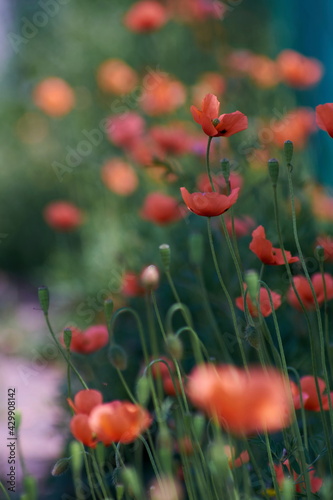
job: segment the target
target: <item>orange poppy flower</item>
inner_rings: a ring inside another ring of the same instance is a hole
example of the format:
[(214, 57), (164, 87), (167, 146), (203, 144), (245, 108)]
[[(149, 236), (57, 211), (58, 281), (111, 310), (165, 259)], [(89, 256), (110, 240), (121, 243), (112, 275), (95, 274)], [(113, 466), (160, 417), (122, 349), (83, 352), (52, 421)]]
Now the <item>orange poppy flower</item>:
[[(306, 309), (310, 310), (315, 308), (315, 304), (310, 285), (305, 276), (295, 276), (293, 279), (294, 285)], [(320, 273), (316, 273), (312, 275), (311, 280), (318, 303), (320, 306), (325, 300), (325, 292), (322, 274)], [(333, 276), (327, 273), (324, 273), (324, 278), (326, 289), (327, 300), (333, 299)], [(294, 291), (292, 286), (290, 286), (287, 295), (287, 299), (290, 305), (299, 310), (303, 310)]]
[(48, 115), (54, 117), (60, 117), (69, 113), (73, 108), (75, 104), (75, 95), (73, 90), (63, 79), (56, 77), (49, 77), (38, 84), (33, 91), (33, 100), (36, 106), (38, 107)]
[(90, 447), (95, 448), (97, 444), (97, 440), (89, 424), (89, 416), (94, 407), (102, 404), (103, 400), (102, 394), (96, 390), (82, 390), (77, 393), (74, 398), (74, 402), (70, 399), (67, 400), (69, 404), (76, 414), (71, 420), (70, 427), (72, 433), (77, 440)]
[[(72, 333), (70, 348), (71, 351), (82, 354), (89, 354), (98, 350), (102, 348), (108, 344), (109, 339), (107, 327), (104, 325), (95, 325), (90, 327), (83, 331), (75, 327), (73, 328), (69, 327)], [(62, 333), (60, 340), (64, 346), (64, 338)]]
[(99, 405), (94, 408), (90, 414), (89, 419), (89, 426), (96, 435), (98, 440), (104, 443), (104, 445), (109, 445), (114, 442), (129, 443), (133, 441), (152, 424), (152, 419), (148, 412), (143, 408), (138, 405), (133, 404), (129, 402), (114, 401), (112, 402)]
[[(306, 488), (305, 483), (304, 476), (299, 477), (297, 473), (290, 467), (289, 460), (284, 460), (283, 465), (286, 466), (289, 471), (289, 476), (294, 478), (295, 484), (295, 491), (298, 493), (304, 493)], [(324, 481), (320, 478), (315, 476), (315, 469), (312, 467), (309, 471), (309, 475), (311, 491), (313, 494), (319, 491)], [(285, 474), (282, 464), (274, 465), (274, 467), (278, 483), (281, 487), (285, 478)]]
[(197, 192), (190, 194), (186, 188), (180, 188), (183, 199), (189, 210), (198, 215), (208, 217), (212, 217), (220, 215), (227, 211), (231, 206), (235, 204), (238, 198), (239, 188), (236, 188), (232, 190), (230, 195), (228, 196), (214, 192), (207, 192), (201, 193)]
[(226, 82), (224, 78), (220, 74), (212, 72), (208, 72), (203, 74), (202, 74), (198, 82), (193, 89), (193, 102), (199, 106), (200, 106), (205, 96), (210, 93), (210, 94), (221, 95), (225, 92), (226, 88)]
[[(250, 250), (257, 255), (257, 256), (264, 264), (275, 265), (283, 265), (284, 263), (283, 254), (281, 249), (274, 248), (271, 242), (266, 238), (265, 229), (260, 224), (252, 233), (252, 240), (249, 246)], [(290, 251), (285, 251), (285, 255), (288, 263), (292, 263), (300, 261), (298, 257), (292, 257)]]
[[(273, 141), (278, 147), (283, 148), (285, 140), (290, 140), (293, 142), (295, 149), (301, 149), (305, 147), (311, 133), (315, 131), (315, 120), (314, 113), (311, 109), (303, 108), (298, 108), (289, 112), (279, 120), (275, 121), (271, 126), (270, 129), (273, 134)], [(260, 135), (264, 135), (264, 128)]]
[(145, 76), (147, 80), (146, 83), (143, 87), (143, 91), (140, 97), (140, 106), (145, 113), (150, 116), (157, 116), (173, 112), (183, 105), (186, 99), (186, 89), (182, 83), (169, 75), (160, 72), (156, 72)]
[(105, 163), (102, 167), (101, 175), (104, 183), (107, 187), (109, 189), (115, 193), (122, 196), (127, 196), (133, 193), (137, 189), (138, 185), (138, 179), (137, 175), (135, 171), (130, 164), (126, 162), (120, 158), (112, 158)]
[(333, 103), (327, 103), (322, 105), (318, 105), (316, 108), (316, 122), (318, 126), (318, 127), (327, 132), (330, 136), (331, 137), (333, 137)]
[(137, 33), (150, 32), (160, 29), (167, 21), (168, 17), (166, 8), (158, 2), (153, 0), (143, 0), (134, 4), (125, 15), (124, 20), (124, 25), (130, 30)]
[(248, 128), (248, 120), (246, 116), (238, 110), (232, 113), (219, 115), (220, 102), (218, 101), (216, 96), (212, 94), (207, 94), (204, 99), (202, 105), (202, 110), (198, 110), (195, 106), (191, 106), (190, 110), (195, 121), (202, 126), (204, 133), (211, 137), (217, 137), (222, 136), (227, 137), (244, 130)]
[(168, 195), (158, 192), (154, 192), (149, 194), (146, 198), (142, 209), (140, 213), (141, 217), (158, 225), (166, 225), (177, 221), (183, 218), (184, 214), (179, 204), (178, 200)]
[[(259, 303), (261, 315), (265, 317), (269, 316), (272, 312), (268, 291), (265, 287), (261, 287), (259, 294)], [(255, 317), (259, 317), (258, 307), (252, 301), (248, 292), (246, 299), (248, 309), (251, 316)], [(281, 304), (281, 295), (271, 290), (271, 296), (273, 304), (274, 310), (278, 309)], [(245, 310), (244, 301), (243, 297), (238, 297), (235, 302), (237, 307), (243, 311)], [(244, 287), (246, 290), (246, 285)]]
[(83, 213), (73, 204), (69, 202), (65, 201), (58, 201), (49, 203), (44, 209), (43, 214), (44, 218), (48, 225), (54, 229), (61, 232), (69, 232), (75, 229), (83, 223)]
[(248, 72), (252, 79), (257, 85), (258, 87), (265, 88), (270, 88), (277, 85), (280, 80), (279, 68), (276, 62), (263, 55), (253, 55), (251, 59), (251, 64), (249, 68)]
[(99, 86), (104, 92), (108, 92), (117, 95), (129, 94), (138, 84), (138, 77), (135, 71), (123, 61), (119, 59), (108, 59), (99, 66), (97, 73), (97, 81)]
[(137, 141), (143, 137), (145, 126), (145, 121), (137, 112), (127, 112), (125, 113), (115, 115), (109, 118), (107, 126), (107, 133), (109, 140), (119, 147), (124, 148), (129, 148), (136, 144)]
[(292, 418), (292, 400), (288, 382), (279, 371), (273, 368), (251, 367), (248, 372), (244, 369), (229, 365), (215, 366), (211, 364), (202, 364), (194, 369), (190, 375), (187, 390), (189, 397), (193, 404), (206, 412), (209, 417), (216, 418), (225, 429), (236, 435), (247, 435), (263, 431), (274, 432), (290, 425)]
[(310, 87), (319, 82), (323, 74), (323, 65), (316, 58), (308, 58), (297, 52), (289, 49), (288, 49), (281, 52), (278, 56), (277, 61), (282, 79), (290, 86), (298, 88), (305, 88)]
[(320, 246), (323, 247), (325, 260), (329, 262), (333, 262), (333, 238), (329, 236), (321, 236), (319, 237), (318, 237), (316, 242), (316, 246)]
[[(303, 376), (300, 380), (301, 392), (307, 396), (303, 400), (304, 408), (308, 410), (313, 411), (320, 412), (320, 404), (318, 395), (316, 387), (315, 376)], [(318, 377), (317, 379), (323, 410), (329, 410), (329, 396), (332, 402), (333, 391), (329, 394), (325, 393), (326, 387), (325, 381)]]

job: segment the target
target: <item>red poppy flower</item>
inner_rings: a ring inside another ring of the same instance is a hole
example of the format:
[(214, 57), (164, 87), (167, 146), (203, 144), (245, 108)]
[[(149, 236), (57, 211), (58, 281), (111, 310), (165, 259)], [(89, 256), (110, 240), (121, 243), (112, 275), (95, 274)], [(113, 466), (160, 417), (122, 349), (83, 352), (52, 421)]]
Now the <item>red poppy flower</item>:
[(184, 213), (179, 205), (178, 200), (168, 195), (158, 192), (154, 192), (149, 194), (146, 198), (142, 209), (140, 215), (145, 219), (155, 223), (159, 225), (166, 225), (177, 221), (184, 217)]
[[(294, 284), (299, 295), (306, 309), (315, 309), (315, 304), (310, 285), (305, 276), (295, 276), (293, 279)], [(319, 306), (325, 301), (325, 293), (322, 273), (315, 273), (311, 278), (312, 283)], [(333, 297), (333, 276), (327, 273), (324, 273), (324, 278), (326, 286), (326, 290), (327, 300), (331, 300)], [(291, 285), (287, 294), (287, 299), (290, 305), (301, 311), (302, 308), (294, 291)]]
[[(315, 124), (315, 117), (312, 109), (304, 108), (297, 108), (292, 110), (283, 116), (280, 120), (276, 120), (273, 125), (269, 127), (269, 134), (273, 133), (273, 141), (278, 147), (283, 148), (285, 140), (290, 140), (293, 142), (295, 149), (303, 149), (307, 144), (308, 139), (311, 133), (315, 132), (316, 129)], [(268, 142), (267, 130), (267, 126), (260, 132), (263, 142)]]
[(89, 426), (96, 435), (98, 440), (103, 442), (106, 446), (114, 442), (129, 443), (133, 441), (152, 424), (152, 419), (148, 412), (143, 408), (129, 402), (115, 401), (99, 405), (93, 409), (89, 417)]
[[(242, 237), (248, 235), (253, 228), (256, 224), (254, 220), (250, 217), (248, 216), (244, 216), (246, 217), (239, 218), (235, 217), (234, 220), (234, 228), (236, 236), (237, 237)], [(232, 220), (230, 217), (226, 217), (226, 220), (225, 220), (228, 233), (231, 237), (232, 233)]]
[(316, 58), (308, 58), (297, 52), (289, 49), (288, 49), (281, 52), (278, 57), (277, 61), (282, 79), (290, 86), (298, 88), (306, 88), (314, 85), (320, 81), (323, 73), (323, 66)]
[(33, 100), (36, 105), (37, 106), (48, 115), (52, 117), (61, 117), (69, 113), (73, 108), (75, 104), (75, 95), (73, 90), (69, 85), (69, 84), (60, 78), (56, 77), (49, 77), (40, 82), (35, 88), (33, 92)]
[(58, 231), (64, 232), (68, 232), (74, 230), (83, 223), (83, 215), (81, 211), (73, 204), (69, 202), (63, 201), (57, 201), (48, 204), (44, 209), (43, 214), (45, 220), (49, 226)]
[(190, 194), (185, 187), (180, 188), (183, 199), (189, 210), (200, 216), (212, 217), (220, 215), (228, 210), (231, 206), (235, 204), (238, 198), (239, 188), (233, 189), (229, 196), (223, 195), (216, 192), (207, 192), (201, 193), (197, 192)]
[(150, 134), (153, 139), (161, 150), (162, 154), (167, 155), (182, 155), (190, 151), (192, 143), (190, 136), (181, 124), (176, 124), (169, 126), (155, 126), (150, 129)]
[(106, 92), (115, 94), (120, 96), (132, 92), (138, 83), (138, 77), (136, 72), (122, 60), (118, 59), (108, 59), (99, 66), (97, 73), (97, 81), (100, 88)]
[(122, 278), (121, 291), (122, 294), (128, 297), (134, 297), (144, 295), (145, 291), (142, 285), (141, 284), (139, 275), (133, 272), (128, 271), (124, 274)]
[[(151, 370), (152, 375), (155, 379), (162, 378), (162, 379), (168, 376), (169, 376), (169, 371), (165, 363), (163, 362), (157, 362), (152, 365)], [(172, 372), (176, 371), (175, 370), (175, 367), (173, 361), (165, 356), (160, 356), (156, 359), (160, 359), (166, 362)], [(150, 361), (152, 361), (156, 358), (154, 358)]]
[(181, 393), (181, 388), (179, 380), (177, 376), (174, 377), (175, 384), (173, 381), (170, 375), (170, 373), (163, 378), (163, 388), (166, 395), (175, 397), (176, 395)]
[(168, 17), (166, 8), (158, 2), (153, 0), (143, 0), (134, 4), (125, 15), (124, 20), (124, 25), (130, 30), (137, 33), (154, 31), (160, 29), (167, 21)]
[(217, 418), (221, 425), (235, 435), (251, 434), (265, 430), (273, 432), (288, 426), (292, 419), (292, 401), (288, 382), (279, 371), (273, 368), (251, 367), (249, 371), (229, 365), (215, 366), (211, 364), (202, 364), (194, 369), (190, 376), (187, 389), (189, 397), (194, 405), (205, 411), (209, 417)]
[[(283, 265), (284, 263), (283, 254), (281, 249), (274, 248), (271, 242), (267, 238), (266, 240), (265, 229), (260, 224), (252, 233), (252, 240), (249, 246), (250, 250), (257, 255), (257, 256), (264, 264), (275, 265)], [(285, 255), (288, 263), (292, 263), (300, 261), (298, 257), (292, 257), (290, 251), (285, 251)]]
[[(299, 477), (297, 473), (291, 468), (288, 459), (283, 462), (284, 467), (285, 465), (289, 471), (289, 476), (293, 477), (295, 484), (295, 491), (298, 493), (305, 493), (305, 483), (304, 476)], [(313, 467), (309, 471), (309, 475), (311, 491), (313, 494), (319, 491), (324, 481), (320, 478), (315, 476), (315, 471)], [(282, 485), (285, 479), (285, 473), (282, 464), (277, 464), (279, 465), (274, 465), (274, 467), (277, 479), (279, 485), (283, 486)]]
[(333, 138), (333, 103), (327, 103), (322, 105), (318, 105), (316, 108), (316, 122), (319, 128), (320, 128), (325, 131)]
[(322, 237), (318, 237), (316, 242), (316, 246), (320, 246), (323, 247), (325, 260), (329, 262), (333, 262), (333, 238), (329, 236), (320, 236)]
[(116, 157), (106, 161), (102, 167), (101, 174), (102, 179), (107, 188), (119, 195), (123, 196), (127, 196), (133, 193), (137, 188), (139, 183), (137, 175), (135, 171), (130, 164), (126, 162), (121, 158)]
[(224, 445), (224, 451), (228, 459), (228, 463), (230, 468), (236, 467), (236, 468), (241, 466), (246, 463), (248, 463), (250, 459), (248, 451), (245, 451), (241, 452), (239, 456), (236, 455), (236, 451), (235, 448), (228, 445)]
[(92, 409), (96, 406), (102, 404), (103, 400), (103, 397), (100, 391), (91, 389), (82, 390), (77, 393), (74, 398), (74, 403), (69, 397), (67, 401), (69, 405), (73, 409), (76, 414), (84, 414), (89, 415)]
[(191, 106), (190, 110), (195, 121), (202, 126), (204, 133), (211, 137), (215, 137), (222, 136), (227, 137), (244, 130), (248, 128), (248, 120), (246, 116), (238, 110), (232, 113), (219, 115), (219, 111), (220, 103), (215, 95), (211, 94), (207, 94), (203, 101), (202, 110), (198, 110), (195, 106)]
[(89, 423), (89, 416), (93, 408), (102, 404), (103, 400), (102, 394), (96, 390), (82, 390), (77, 393), (74, 398), (74, 404), (71, 399), (67, 399), (69, 404), (76, 414), (71, 420), (70, 424), (70, 428), (73, 435), (77, 440), (90, 447), (95, 448), (97, 444), (97, 439)]
[[(303, 400), (304, 408), (311, 411), (320, 411), (320, 404), (317, 392), (315, 378), (314, 376), (304, 376), (300, 378), (300, 382), (302, 393), (308, 396)], [(324, 410), (329, 410), (329, 396), (332, 400), (333, 393), (328, 394), (324, 394), (326, 389), (326, 385), (324, 380), (318, 377), (317, 379), (320, 393), (321, 397), (322, 406)]]
[(115, 115), (109, 118), (107, 125), (107, 133), (108, 137), (116, 146), (124, 148), (130, 148), (136, 144), (139, 139), (143, 137), (145, 126), (145, 121), (138, 113), (132, 112), (128, 112)]
[[(102, 348), (108, 344), (109, 339), (107, 327), (104, 325), (95, 325), (90, 327), (83, 331), (75, 327), (69, 327), (72, 333), (70, 348), (71, 352), (76, 352), (82, 354), (88, 354), (96, 351)], [(60, 339), (62, 344), (64, 345), (63, 333)]]
[[(260, 309), (262, 316), (267, 317), (272, 313), (272, 309), (270, 304), (269, 293), (265, 287), (261, 287), (259, 294), (259, 301)], [(259, 315), (258, 309), (256, 305), (252, 302), (249, 294), (247, 294), (246, 300), (248, 309), (251, 315), (251, 316), (258, 317)], [(281, 303), (281, 295), (271, 290), (271, 296), (273, 304), (275, 310), (280, 307)], [(245, 310), (243, 297), (237, 297), (236, 300), (236, 306), (243, 311)]]
[[(290, 380), (290, 385), (292, 397), (295, 409), (296, 410), (298, 410), (302, 408), (301, 401), (300, 392), (298, 386), (295, 382), (291, 381)], [(309, 397), (309, 395), (302, 390), (301, 395), (302, 393), (303, 406)]]
[(164, 73), (156, 71), (149, 74), (144, 77), (146, 81), (140, 98), (140, 106), (147, 115), (152, 116), (158, 116), (173, 112), (183, 105), (186, 100), (186, 88), (180, 81)]

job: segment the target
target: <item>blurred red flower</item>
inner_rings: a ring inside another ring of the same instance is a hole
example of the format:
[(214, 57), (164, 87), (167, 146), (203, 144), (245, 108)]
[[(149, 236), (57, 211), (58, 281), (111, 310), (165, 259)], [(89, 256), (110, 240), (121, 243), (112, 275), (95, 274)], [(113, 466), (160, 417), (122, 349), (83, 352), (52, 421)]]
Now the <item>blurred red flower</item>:
[(173, 112), (185, 103), (186, 97), (186, 90), (184, 85), (173, 77), (161, 72), (157, 71), (146, 76), (147, 82), (143, 87), (143, 91), (140, 97), (140, 106), (147, 115), (152, 116), (157, 116)]
[(67, 400), (69, 405), (73, 410), (77, 414), (84, 414), (89, 415), (92, 409), (103, 402), (103, 397), (100, 391), (91, 389), (82, 390), (77, 393), (74, 398), (74, 403), (69, 397)]
[(333, 103), (327, 103), (322, 105), (318, 105), (316, 108), (316, 122), (318, 126), (318, 127), (327, 132), (330, 136), (331, 137), (333, 137)]
[(201, 75), (199, 81), (195, 85), (193, 89), (193, 101), (196, 105), (200, 106), (203, 100), (207, 94), (214, 94), (221, 95), (225, 92), (226, 88), (226, 82), (224, 78), (218, 73), (210, 72), (206, 72)]
[[(254, 220), (249, 216), (245, 216), (241, 218), (234, 217), (234, 228), (236, 236), (237, 237), (242, 237), (248, 235), (253, 228), (256, 224)], [(232, 220), (230, 217), (226, 216), (225, 220), (228, 233), (231, 237), (232, 233)]]
[(323, 74), (323, 66), (320, 61), (314, 58), (309, 58), (295, 51), (289, 49), (285, 49), (279, 54), (277, 61), (282, 79), (290, 86), (298, 88), (305, 88), (310, 87), (319, 82)]
[(288, 382), (279, 371), (273, 368), (251, 367), (248, 372), (244, 369), (229, 365), (215, 366), (211, 364), (202, 364), (194, 369), (190, 375), (187, 390), (189, 397), (194, 405), (205, 411), (209, 417), (218, 419), (219, 423), (227, 430), (236, 435), (250, 434), (263, 431), (274, 432), (290, 425), (292, 418), (292, 400)]
[(145, 292), (145, 290), (142, 285), (140, 279), (139, 275), (133, 272), (127, 271), (125, 273), (122, 278), (121, 291), (122, 294), (128, 297), (134, 297), (143, 295)]
[(198, 110), (195, 106), (191, 106), (190, 110), (195, 121), (202, 126), (204, 133), (211, 137), (217, 137), (222, 136), (227, 137), (244, 130), (248, 128), (248, 120), (246, 116), (238, 110), (232, 113), (219, 115), (220, 102), (218, 101), (216, 96), (212, 94), (207, 94), (204, 99), (202, 105), (202, 110)]
[[(71, 351), (82, 354), (89, 354), (98, 350), (104, 347), (108, 343), (109, 339), (107, 327), (104, 325), (95, 325), (89, 327), (83, 331), (76, 327), (68, 327), (72, 333), (70, 348)], [(60, 340), (64, 346), (64, 334), (62, 333)]]
[(135, 171), (130, 164), (126, 162), (121, 158), (113, 158), (106, 161), (102, 167), (101, 174), (102, 179), (107, 188), (119, 195), (123, 196), (127, 196), (133, 193), (137, 189), (138, 185), (138, 179), (137, 175)]
[(105, 92), (112, 93), (116, 95), (122, 95), (131, 92), (138, 85), (138, 77), (135, 71), (123, 61), (119, 59), (108, 59), (99, 66), (97, 73), (97, 81), (100, 88)]
[(333, 262), (333, 238), (330, 236), (321, 236), (319, 237), (318, 237), (316, 242), (316, 246), (320, 246), (323, 247), (325, 260), (329, 262)]
[(83, 213), (73, 204), (69, 202), (65, 201), (56, 201), (50, 203), (44, 208), (43, 213), (44, 218), (48, 225), (54, 229), (61, 232), (67, 232), (71, 231), (75, 229), (83, 223)]
[[(274, 248), (271, 242), (267, 238), (266, 240), (265, 229), (260, 224), (252, 233), (252, 240), (249, 246), (250, 250), (257, 255), (257, 256), (264, 264), (275, 265), (283, 265), (284, 263), (283, 254), (281, 249)], [(298, 257), (292, 257), (290, 251), (285, 251), (285, 255), (288, 263), (292, 263), (300, 261)]]
[(114, 401), (110, 403), (105, 403), (94, 407), (89, 416), (89, 425), (93, 433), (96, 434), (97, 440), (101, 441), (105, 445), (109, 445), (114, 442), (129, 443), (133, 441), (151, 425), (152, 419), (148, 412), (144, 408), (126, 401)]
[[(265, 317), (269, 316), (272, 312), (268, 291), (265, 287), (261, 287), (259, 294), (259, 303), (261, 314)], [(258, 317), (259, 315), (258, 307), (252, 301), (250, 297), (249, 293), (247, 293), (246, 300), (248, 309), (251, 316)], [(281, 295), (271, 290), (271, 296), (273, 304), (274, 310), (278, 309), (281, 304)], [(243, 297), (236, 297), (236, 306), (243, 311), (245, 310), (244, 300)], [(244, 285), (245, 290), (247, 285)]]
[(130, 30), (134, 32), (141, 33), (154, 31), (160, 29), (167, 22), (168, 18), (167, 11), (163, 5), (156, 1), (152, 0), (142, 0), (132, 5), (125, 15), (124, 20), (124, 25)]
[(186, 188), (180, 188), (183, 199), (189, 210), (200, 216), (212, 217), (220, 215), (227, 211), (230, 207), (236, 203), (238, 196), (239, 188), (233, 189), (230, 195), (228, 196), (214, 192), (207, 192), (201, 193), (197, 192), (190, 194)]
[[(331, 300), (333, 297), (333, 276), (327, 273), (324, 273), (324, 280), (321, 273), (316, 273), (312, 275), (311, 280), (318, 303), (320, 306), (325, 300), (325, 291), (324, 282), (325, 281), (327, 300)], [(306, 309), (310, 310), (315, 308), (315, 304), (310, 285), (305, 276), (295, 276), (293, 279), (294, 285)], [(292, 286), (290, 285), (287, 295), (287, 299), (290, 305), (299, 310), (303, 310), (294, 291)]]
[(140, 213), (141, 217), (154, 223), (160, 225), (166, 225), (177, 221), (184, 217), (184, 213), (181, 208), (177, 199), (163, 193), (155, 192), (148, 194), (144, 202), (143, 207)]
[[(273, 135), (273, 141), (278, 147), (283, 148), (285, 140), (289, 140), (293, 141), (294, 147), (297, 149), (301, 149), (305, 147), (310, 134), (315, 131), (315, 119), (313, 110), (306, 108), (298, 108), (289, 112), (279, 120), (277, 120), (268, 128)], [(261, 137), (265, 137), (265, 128), (260, 133)], [(269, 138), (268, 134), (267, 142)]]
[(228, 463), (230, 468), (236, 467), (236, 468), (241, 466), (246, 463), (248, 463), (250, 459), (248, 451), (244, 451), (239, 454), (239, 456), (236, 455), (236, 450), (235, 448), (228, 445), (224, 445), (224, 451), (228, 459)]
[(115, 115), (109, 118), (107, 126), (107, 133), (108, 137), (116, 146), (124, 148), (131, 148), (137, 141), (137, 140), (143, 136), (145, 127), (145, 121), (137, 112), (127, 112), (125, 113)]
[(48, 115), (54, 117), (61, 117), (69, 113), (73, 108), (75, 104), (75, 95), (73, 89), (63, 79), (56, 77), (49, 77), (40, 82), (34, 89), (33, 94), (33, 100), (36, 106), (37, 106)]
[[(304, 476), (302, 475), (300, 476), (290, 467), (289, 460), (284, 460), (283, 465), (286, 466), (289, 471), (289, 476), (294, 478), (295, 484), (295, 491), (298, 493), (305, 493), (305, 489), (306, 491)], [(315, 493), (319, 491), (324, 481), (320, 478), (315, 476), (315, 471), (313, 467), (309, 471), (309, 476), (311, 488), (311, 492)], [(278, 483), (281, 487), (285, 478), (285, 474), (282, 464), (274, 465), (274, 467)]]
[(182, 125), (176, 123), (168, 126), (155, 126), (150, 129), (150, 134), (161, 150), (162, 154), (167, 155), (181, 155), (190, 151), (192, 143), (191, 137), (189, 135)]
[[(307, 395), (303, 400), (304, 408), (307, 410), (319, 412), (320, 410), (320, 404), (318, 395), (316, 387), (315, 376), (303, 376), (300, 380), (302, 395)], [(331, 391), (330, 395), (325, 393), (326, 387), (325, 381), (321, 378), (317, 377), (321, 402), (324, 410), (329, 410), (329, 396), (332, 400), (333, 393)], [(297, 388), (299, 393), (298, 386)]]

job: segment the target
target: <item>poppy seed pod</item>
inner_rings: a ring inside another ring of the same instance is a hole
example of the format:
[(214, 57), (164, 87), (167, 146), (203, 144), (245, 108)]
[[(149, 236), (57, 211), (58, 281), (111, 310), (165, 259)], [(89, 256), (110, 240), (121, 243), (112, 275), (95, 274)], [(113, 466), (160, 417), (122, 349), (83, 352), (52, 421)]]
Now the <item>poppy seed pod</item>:
[(274, 158), (273, 158), (268, 161), (268, 166), (269, 172), (273, 186), (275, 187), (277, 184), (278, 177), (279, 173), (279, 165), (278, 161)]
[(43, 310), (44, 314), (47, 314), (48, 313), (49, 305), (49, 291), (47, 287), (46, 286), (42, 286), (38, 288), (38, 297), (41, 308)]
[(284, 153), (287, 164), (290, 164), (292, 160), (293, 154), (293, 142), (289, 140), (288, 140), (284, 142)]
[(163, 265), (165, 271), (168, 272), (170, 267), (170, 246), (167, 244), (163, 244), (159, 246), (159, 248), (160, 254)]

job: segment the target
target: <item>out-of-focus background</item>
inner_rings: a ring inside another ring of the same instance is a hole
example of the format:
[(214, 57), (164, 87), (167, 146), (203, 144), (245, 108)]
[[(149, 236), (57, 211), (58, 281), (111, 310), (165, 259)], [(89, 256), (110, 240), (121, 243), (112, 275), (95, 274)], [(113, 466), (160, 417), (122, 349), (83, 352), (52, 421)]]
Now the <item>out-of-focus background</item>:
[[(181, 200), (178, 188), (185, 184), (194, 188), (198, 174), (203, 172), (206, 138), (188, 110), (193, 103), (200, 108), (203, 96), (210, 92), (219, 97), (222, 112), (243, 111), (249, 118), (249, 129), (240, 136), (214, 144), (213, 159), (218, 166), (220, 158), (231, 156), (234, 170), (249, 186), (243, 216), (260, 214), (261, 206), (270, 196), (265, 179), (267, 158), (280, 155), (283, 141), (293, 139), (301, 168), (300, 183), (308, 183), (313, 203), (323, 194), (323, 185), (329, 195), (333, 180), (333, 147), (329, 135), (317, 131), (314, 120), (314, 106), (332, 101), (332, 40), (333, 6), (329, 0), (323, 0), (315, 9), (311, 1), (218, 0), (162, 0), (158, 2), (167, 14), (154, 29), (138, 28), (124, 17), (135, 2), (110, 0), (48, 0), (0, 1), (1, 140), (0, 197), (0, 341), (1, 355), (0, 368), (1, 400), (6, 400), (7, 388), (17, 387), (17, 406), (23, 412), (22, 447), (32, 473), (40, 477), (44, 498), (58, 498), (56, 480), (48, 478), (51, 465), (62, 453), (68, 436), (66, 412), (59, 407), (59, 395), (65, 372), (48, 335), (37, 299), (37, 286), (48, 285), (51, 296), (50, 312), (56, 333), (68, 325), (76, 325), (82, 329), (103, 322), (103, 301), (112, 296), (117, 307), (138, 299), (135, 278), (147, 264), (159, 264), (158, 245), (168, 242), (172, 247), (178, 284), (184, 301), (193, 287), (192, 276), (182, 263), (187, 261), (187, 242), (184, 237), (189, 222), (183, 213), (167, 220), (147, 203), (147, 195), (157, 192), (173, 197), (177, 207)], [(306, 229), (315, 236), (322, 229), (329, 233), (331, 221), (319, 216), (316, 227), (310, 224)], [(0, 476), (6, 469), (6, 448), (0, 446)], [(2, 436), (6, 435), (6, 405), (1, 408)], [(162, 286), (161, 295), (167, 307), (170, 292)], [(199, 298), (194, 304), (200, 331), (200, 302)], [(299, 61), (291, 50), (310, 59)], [(309, 213), (305, 207), (300, 216), (305, 220)], [(200, 232), (202, 220), (192, 222)]]

